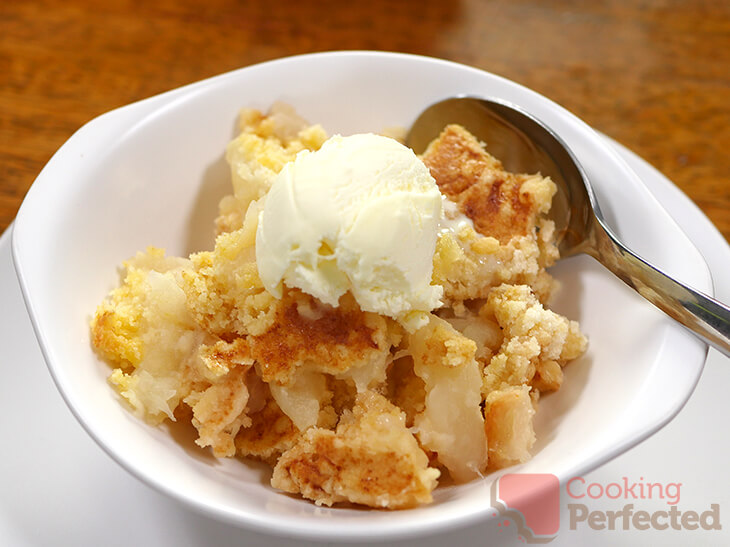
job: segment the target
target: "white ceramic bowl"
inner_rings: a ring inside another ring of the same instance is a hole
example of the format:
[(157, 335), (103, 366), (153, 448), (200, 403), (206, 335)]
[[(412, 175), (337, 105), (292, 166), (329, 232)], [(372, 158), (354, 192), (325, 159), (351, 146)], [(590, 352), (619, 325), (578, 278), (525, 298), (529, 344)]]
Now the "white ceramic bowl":
[[(152, 243), (180, 256), (210, 246), (217, 199), (227, 191), (229, 181), (222, 151), (233, 134), (238, 108), (247, 106), (265, 109), (275, 100), (288, 102), (310, 121), (320, 123), (331, 133), (378, 131), (393, 125), (407, 126), (426, 105), (447, 96), (464, 93), (505, 98), (542, 118), (572, 147), (591, 178), (604, 212), (619, 235), (638, 252), (673, 275), (711, 294), (710, 273), (701, 255), (623, 161), (587, 125), (547, 99), (510, 81), (469, 67), (423, 57), (371, 52), (339, 52), (294, 57), (244, 68), (109, 112), (85, 125), (57, 152), (32, 185), (16, 219), (12, 246), (17, 272), (40, 345), (60, 392), (84, 428), (119, 463), (148, 484), (212, 516), (249, 527), (291, 536), (338, 540), (389, 538), (426, 534), (492, 517), (490, 490), (494, 475), (462, 486), (437, 488), (433, 505), (399, 512), (322, 508), (272, 490), (263, 467), (249, 466), (235, 459), (217, 461), (171, 435), (168, 427), (151, 428), (128, 413), (106, 381), (110, 368), (96, 357), (89, 342), (88, 321), (97, 304), (118, 281), (117, 266), (125, 259)], [(538, 438), (532, 461), (510, 471), (555, 473), (562, 481), (596, 467), (654, 433), (677, 413), (691, 393), (704, 364), (707, 347), (668, 320), (586, 256), (561, 262), (554, 270), (565, 286), (554, 307), (579, 321), (591, 339), (588, 354), (567, 367), (563, 389), (542, 399), (536, 425)]]

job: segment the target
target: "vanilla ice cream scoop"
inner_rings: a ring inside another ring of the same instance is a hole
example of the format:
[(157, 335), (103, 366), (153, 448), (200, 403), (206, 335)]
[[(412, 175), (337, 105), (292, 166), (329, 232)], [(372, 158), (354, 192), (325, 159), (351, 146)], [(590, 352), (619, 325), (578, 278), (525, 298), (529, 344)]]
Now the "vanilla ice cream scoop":
[(256, 257), (260, 277), (266, 289), (279, 298), (282, 293), (282, 284), (300, 289), (326, 303), (337, 307), (339, 298), (349, 290), (363, 310), (394, 317), (408, 327), (415, 328), (425, 319), (425, 313), (439, 306), (443, 290), (441, 286), (431, 284), (432, 264), (442, 211), (442, 196), (428, 169), (411, 150), (391, 138), (370, 134), (333, 136), (316, 152), (303, 151), (282, 169), (268, 193), (259, 219), (256, 237)]

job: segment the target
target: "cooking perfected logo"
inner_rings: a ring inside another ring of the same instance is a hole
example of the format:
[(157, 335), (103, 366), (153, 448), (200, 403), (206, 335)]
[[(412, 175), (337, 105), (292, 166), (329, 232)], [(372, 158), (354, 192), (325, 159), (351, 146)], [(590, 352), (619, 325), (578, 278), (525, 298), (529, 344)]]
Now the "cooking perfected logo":
[(558, 477), (552, 474), (540, 474), (517, 473), (502, 475), (492, 486), (493, 505), (498, 508), (501, 514), (515, 522), (520, 534), (520, 539), (530, 543), (546, 543), (556, 537), (560, 527), (560, 483)]
[[(650, 529), (663, 530), (670, 528), (674, 530), (721, 530), (719, 504), (710, 504), (709, 508), (700, 512), (693, 510), (680, 510), (678, 506), (681, 498), (682, 482), (650, 482), (641, 477), (637, 480), (631, 480), (626, 476), (617, 481), (605, 484), (598, 482), (588, 482), (582, 477), (574, 477), (566, 483), (567, 496), (572, 500), (581, 500), (582, 503), (568, 503), (570, 529), (575, 530), (579, 525), (585, 525), (595, 530), (646, 530)], [(624, 503), (620, 510), (590, 511), (585, 501), (600, 498), (623, 501)], [(669, 507), (651, 512), (638, 509), (630, 500), (664, 500)]]
[[(722, 530), (719, 504), (712, 503), (701, 511), (680, 509), (682, 482), (652, 482), (640, 477), (637, 481), (625, 476), (610, 483), (590, 482), (581, 476), (570, 478), (565, 485), (567, 503), (569, 530), (577, 530), (583, 526), (595, 531), (610, 530)], [(557, 537), (560, 527), (560, 499), (561, 489), (559, 479), (554, 474), (514, 473), (501, 476), (492, 485), (493, 506), (498, 509), (501, 515), (510, 519), (499, 523), (508, 527), (510, 520), (517, 525), (520, 540), (527, 543), (546, 543)], [(590, 501), (599, 499), (617, 501), (617, 510), (590, 510)], [(638, 500), (650, 500), (666, 502), (667, 507), (651, 511), (642, 510)]]

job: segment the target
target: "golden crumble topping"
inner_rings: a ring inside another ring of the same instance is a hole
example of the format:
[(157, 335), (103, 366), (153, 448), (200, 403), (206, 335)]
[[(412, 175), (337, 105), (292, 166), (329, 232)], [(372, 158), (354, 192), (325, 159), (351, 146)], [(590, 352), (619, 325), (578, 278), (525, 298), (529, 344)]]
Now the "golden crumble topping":
[(251, 202), (259, 199), (264, 196), (270, 187), (275, 176), (286, 163), (293, 160), (297, 153), (303, 150), (317, 150), (327, 138), (325, 131), (318, 125), (311, 126), (297, 114), (291, 106), (275, 102), (267, 116), (254, 109), (242, 109), (239, 116), (239, 136), (230, 143), (226, 150), (226, 159), (230, 165), (233, 188), (233, 194), (223, 199), (220, 205), (220, 213), (215, 225), (219, 233), (236, 230), (241, 226), (245, 214)]
[(260, 335), (249, 337), (253, 354), (260, 366), (263, 381), (287, 384), (298, 367), (307, 366), (336, 376), (352, 368), (384, 366), (390, 354), (391, 345), (400, 337), (390, 335), (396, 329), (388, 324), (393, 322), (374, 313), (362, 312), (349, 294), (343, 296), (337, 308), (319, 302), (314, 298), (297, 290), (288, 290), (282, 299), (271, 327)]
[(249, 457), (262, 460), (274, 465), (281, 454), (292, 446), (300, 435), (300, 432), (289, 417), (282, 411), (271, 395), (267, 384), (263, 383), (255, 374), (249, 376), (251, 395), (249, 399), (249, 416), (252, 422), (249, 426), (239, 430), (234, 441), (238, 457)]
[(579, 330), (578, 324), (543, 307), (529, 286), (500, 285), (491, 291), (486, 303), (478, 313), (494, 318), (501, 328), (504, 338), (497, 352), (484, 367), (484, 394), (503, 387), (528, 384), (534, 381), (538, 370), (542, 371), (537, 380), (540, 386), (549, 390), (557, 389), (562, 381), (562, 366), (585, 351), (587, 341)]
[(428, 459), (405, 425), (405, 415), (381, 395), (369, 391), (359, 394), (353, 410), (344, 412), (335, 431), (317, 428), (309, 428), (294, 446), (282, 455), (274, 469), (272, 485), (287, 492), (298, 493), (320, 505), (331, 505), (336, 502), (347, 501), (375, 507), (397, 509), (410, 507), (432, 501), (431, 492), (436, 485), (439, 471), (428, 466)]
[(462, 127), (457, 125), (449, 125), (427, 149), (423, 156), (424, 163), (428, 166), (442, 193), (452, 201), (458, 204), (460, 210), (473, 221), (476, 231), (483, 235), (493, 237), (506, 244), (512, 237), (528, 235), (535, 229), (537, 215), (548, 211), (556, 188), (553, 182), (538, 175), (513, 174), (504, 170), (501, 163), (487, 152), (477, 139)]
[(251, 426), (251, 418), (245, 415), (245, 411), (249, 396), (245, 381), (250, 365), (244, 367), (239, 366), (225, 375), (219, 382), (215, 383), (194, 397), (195, 402), (192, 406), (193, 415), (192, 422), (199, 432), (199, 437), (196, 442), (201, 447), (211, 446), (216, 457), (229, 457), (235, 455), (234, 439), (240, 428)]
[(556, 187), (550, 179), (536, 175), (513, 174), (505, 171), (499, 161), (487, 153), (477, 139), (460, 126), (451, 125), (428, 147), (423, 157), (442, 193), (453, 202), (460, 213), (470, 219), (472, 225), (464, 225), (456, 233), (446, 232), (439, 239), (434, 259), (433, 281), (443, 286), (447, 304), (455, 306), (466, 300), (485, 298), (492, 287), (504, 283), (530, 285), (542, 301), (546, 302), (555, 288), (555, 283), (545, 269), (554, 263), (559, 254), (554, 243), (554, 223), (543, 216), (549, 209)]

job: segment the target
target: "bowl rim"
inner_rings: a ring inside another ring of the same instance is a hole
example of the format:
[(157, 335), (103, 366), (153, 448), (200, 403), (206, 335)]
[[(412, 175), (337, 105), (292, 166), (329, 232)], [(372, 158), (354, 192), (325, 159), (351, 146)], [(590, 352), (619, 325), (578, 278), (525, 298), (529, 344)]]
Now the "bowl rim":
[[(446, 520), (442, 520), (388, 523), (363, 523), (346, 530), (339, 528), (335, 534), (330, 533), (320, 525), (303, 526), (298, 519), (293, 527), (279, 521), (275, 524), (257, 517), (230, 511), (226, 508), (201, 502), (192, 495), (173, 487), (127, 461), (123, 455), (109, 447), (104, 440), (88, 423), (84, 416), (87, 411), (73, 397), (55, 357), (50, 350), (25, 270), (23, 240), (32, 230), (28, 218), (32, 215), (34, 205), (47, 185), (41, 176), (56, 163), (72, 143), (102, 124), (120, 123), (124, 126), (132, 127), (148, 115), (189, 94), (229, 78), (234, 74), (260, 67), (299, 62), (305, 60), (337, 57), (356, 58), (416, 60), (434, 65), (444, 65), (489, 76), (536, 94), (574, 119), (577, 117), (551, 100), (517, 83), (490, 72), (456, 62), (426, 56), (392, 52), (355, 50), (351, 51), (333, 51), (296, 55), (253, 64), (176, 88), (109, 111), (92, 119), (75, 132), (59, 149), (48, 162), (30, 188), (20, 208), (11, 232), (11, 245), (13, 261), (25, 305), (46, 364), (60, 394), (78, 422), (104, 451), (132, 475), (162, 492), (213, 518), (274, 535), (305, 539), (355, 541), (364, 539), (381, 540), (421, 536), (427, 534), (446, 531), (484, 521), (494, 509), (487, 504), (480, 510)], [(640, 432), (608, 452), (590, 460), (571, 470), (571, 474), (581, 474), (597, 467), (619, 455), (657, 431), (672, 419), (681, 409), (693, 391), (703, 368), (707, 351), (707, 345), (692, 337), (689, 343), (690, 353), (703, 355), (695, 378), (683, 401), (669, 414), (649, 424)], [(626, 164), (612, 149), (611, 154), (618, 163)], [(703, 258), (703, 263), (710, 277), (710, 272)]]

